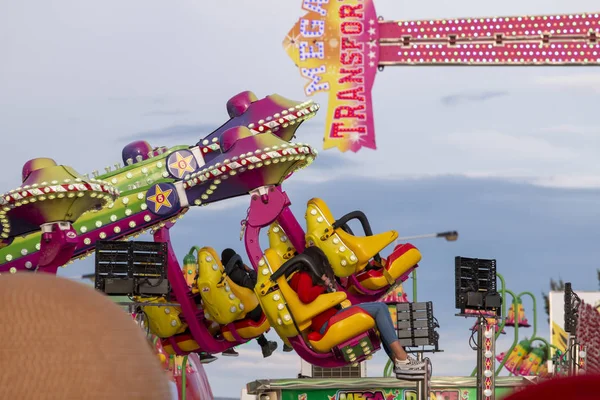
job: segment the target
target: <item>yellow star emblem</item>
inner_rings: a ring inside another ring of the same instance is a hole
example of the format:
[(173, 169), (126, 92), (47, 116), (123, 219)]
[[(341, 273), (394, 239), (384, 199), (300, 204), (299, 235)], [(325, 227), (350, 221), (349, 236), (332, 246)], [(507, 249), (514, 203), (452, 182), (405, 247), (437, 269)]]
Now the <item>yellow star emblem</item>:
[(154, 195), (148, 197), (148, 200), (154, 203), (155, 207), (155, 213), (158, 213), (163, 206), (171, 209), (172, 205), (169, 201), (168, 196), (172, 193), (172, 189), (165, 190), (164, 193), (161, 189), (159, 185), (156, 185), (155, 188), (156, 190)]
[(179, 152), (175, 153), (176, 159), (173, 163), (169, 164), (169, 168), (177, 171), (177, 177), (181, 179), (186, 172), (195, 172), (191, 165), (193, 157), (193, 155), (190, 155), (184, 158)]

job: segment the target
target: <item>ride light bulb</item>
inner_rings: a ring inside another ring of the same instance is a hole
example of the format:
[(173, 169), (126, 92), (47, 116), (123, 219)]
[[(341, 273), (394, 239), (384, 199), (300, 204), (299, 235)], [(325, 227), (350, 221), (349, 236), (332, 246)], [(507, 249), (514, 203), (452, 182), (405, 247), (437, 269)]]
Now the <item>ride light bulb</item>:
[(484, 372), (484, 376), (488, 378), (490, 378), (492, 375), (492, 371), (490, 370), (485, 370)]
[(484, 336), (489, 339), (490, 338), (492, 337), (492, 333), (493, 334), (491, 329), (487, 329), (489, 330), (486, 330)]
[(484, 353), (484, 356), (487, 358), (491, 358), (492, 356), (492, 352), (488, 350)]
[(579, 357), (581, 358), (585, 358), (586, 356), (586, 352), (582, 350), (582, 351), (579, 352)]
[(490, 397), (492, 394), (492, 390), (490, 389), (485, 389), (484, 392), (483, 392), (486, 397)]

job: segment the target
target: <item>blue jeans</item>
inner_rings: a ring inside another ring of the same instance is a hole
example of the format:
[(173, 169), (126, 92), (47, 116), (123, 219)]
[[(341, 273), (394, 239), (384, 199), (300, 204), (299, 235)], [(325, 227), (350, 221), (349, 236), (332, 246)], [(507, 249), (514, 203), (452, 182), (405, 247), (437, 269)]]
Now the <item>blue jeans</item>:
[[(388, 307), (385, 303), (377, 302), (372, 302), (368, 303), (364, 303), (344, 309), (345, 310), (355, 307), (362, 309), (374, 319), (376, 327), (380, 334), (381, 343), (384, 350), (390, 359), (394, 362), (394, 356), (391, 350), (391, 344), (398, 341), (397, 333), (394, 327)], [(324, 334), (328, 325), (327, 321), (319, 330), (320, 334)], [(342, 311), (341, 309), (338, 313)]]

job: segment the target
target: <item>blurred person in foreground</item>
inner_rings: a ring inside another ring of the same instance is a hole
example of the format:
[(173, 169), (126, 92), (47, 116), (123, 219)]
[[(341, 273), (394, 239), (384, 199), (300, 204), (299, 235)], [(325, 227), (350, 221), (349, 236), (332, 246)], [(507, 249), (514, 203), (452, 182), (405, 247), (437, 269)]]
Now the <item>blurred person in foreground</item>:
[(536, 384), (527, 385), (529, 386), (508, 396), (503, 400), (596, 400), (600, 399), (600, 375), (596, 374), (586, 374), (577, 376), (553, 378)]
[(0, 358), (0, 399), (55, 399), (168, 400), (172, 399), (167, 378), (141, 329), (133, 322), (131, 316), (123, 311), (108, 298), (83, 284), (44, 273), (19, 273), (14, 275), (4, 274), (0, 277)]

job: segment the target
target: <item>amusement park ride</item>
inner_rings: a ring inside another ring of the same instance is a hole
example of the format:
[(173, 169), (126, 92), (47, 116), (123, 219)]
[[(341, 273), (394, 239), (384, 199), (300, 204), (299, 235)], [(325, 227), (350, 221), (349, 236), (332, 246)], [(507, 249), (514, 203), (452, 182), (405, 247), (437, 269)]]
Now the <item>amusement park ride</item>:
[[(35, 158), (24, 164), (21, 185), (0, 197), (0, 275), (34, 271), (56, 274), (58, 268), (95, 253), (96, 247), (106, 249), (111, 263), (97, 275), (106, 293), (131, 295), (147, 316), (148, 324), (167, 353), (179, 355), (194, 353), (219, 353), (273, 330), (306, 361), (320, 367), (338, 367), (363, 362), (381, 347), (373, 318), (355, 308), (335, 315), (325, 333), (310, 332), (311, 319), (329, 308), (379, 300), (408, 277), (422, 257), (412, 244), (397, 244), (387, 258), (379, 254), (399, 237), (396, 231), (373, 234), (367, 217), (357, 210), (336, 219), (322, 199), (314, 198), (307, 203), (304, 228), (292, 212), (282, 183), (314, 160), (318, 152), (308, 144), (291, 142), (302, 122), (314, 116), (320, 107), (311, 101), (295, 102), (275, 94), (259, 100), (252, 92), (242, 92), (227, 101), (228, 121), (192, 146), (154, 147), (142, 140), (126, 145), (122, 152), (122, 162), (89, 177), (47, 158)], [(288, 52), (309, 82), (306, 94), (331, 91), (324, 147), (356, 151), (362, 147), (375, 148), (371, 93), (376, 71), (392, 65), (600, 65), (600, 18), (599, 14), (387, 22), (377, 17), (371, 0), (337, 1), (305, 0), (302, 7), (310, 12), (295, 25), (285, 42)], [(230, 264), (223, 264), (214, 248), (202, 247), (180, 264), (170, 242), (170, 229), (190, 208), (249, 194), (250, 205), (241, 231), (250, 264), (259, 278), (254, 291), (237, 285), (228, 276)], [(308, 246), (317, 246), (326, 254), (339, 281), (336, 288), (310, 304), (303, 304), (288, 283), (288, 278), (301, 266), (318, 271), (318, 266), (301, 253)], [(165, 263), (135, 261), (136, 252), (111, 249), (107, 242), (126, 240), (150, 230)], [(480, 346), (493, 346), (492, 326), (479, 318)], [(354, 235), (347, 222), (358, 219), (366, 235)], [(259, 305), (264, 312), (257, 322), (246, 315)], [(485, 398), (493, 398), (493, 383), (486, 374)], [(268, 246), (261, 246), (259, 239), (261, 231), (267, 228)]]
[[(151, 229), (156, 242), (165, 243), (167, 272), (148, 261), (128, 264), (137, 255), (127, 252), (120, 257), (117, 250), (105, 271), (111, 286), (105, 292), (135, 295), (146, 307), (153, 303), (177, 303), (176, 312), (167, 306), (162, 313), (146, 311), (167, 352), (183, 355), (193, 352), (219, 353), (261, 335), (271, 327), (303, 358), (315, 365), (332, 367), (361, 362), (380, 347), (372, 317), (354, 310), (339, 314), (323, 335), (309, 331), (311, 318), (329, 308), (378, 300), (394, 285), (407, 277), (422, 256), (410, 243), (396, 246), (388, 258), (378, 255), (399, 236), (395, 230), (373, 235), (367, 217), (359, 211), (335, 219), (323, 200), (315, 198), (307, 203), (305, 231), (290, 210), (290, 201), (281, 187), (282, 182), (313, 161), (316, 151), (308, 145), (290, 142), (300, 124), (314, 115), (319, 107), (311, 102), (297, 103), (275, 95), (259, 100), (250, 92), (242, 92), (227, 102), (230, 120), (193, 146), (179, 146), (169, 149), (152, 147), (146, 142), (134, 142), (123, 148), (123, 163), (101, 175), (84, 176), (49, 159), (33, 159), (24, 165), (21, 186), (5, 194), (1, 201), (2, 242), (0, 272), (34, 271), (56, 273), (57, 268), (92, 253), (99, 242), (121, 240)], [(259, 274), (255, 293), (230, 281), (216, 251), (207, 246), (197, 250), (197, 282), (188, 285), (170, 243), (169, 229), (192, 206), (205, 204), (251, 193), (248, 214), (244, 223), (243, 236), (250, 263)], [(316, 269), (311, 260), (300, 254), (307, 245), (320, 247), (328, 257), (337, 276), (344, 279), (335, 292), (326, 294), (309, 305), (303, 305), (286, 280), (301, 263)], [(245, 315), (260, 303), (265, 313), (257, 323)], [(360, 222), (367, 236), (355, 236), (347, 224), (354, 219)], [(262, 228), (268, 228), (269, 246), (265, 251), (260, 247), (259, 236)], [(163, 291), (151, 281), (167, 277), (169, 284)], [(143, 299), (144, 295), (153, 295), (155, 300)]]

